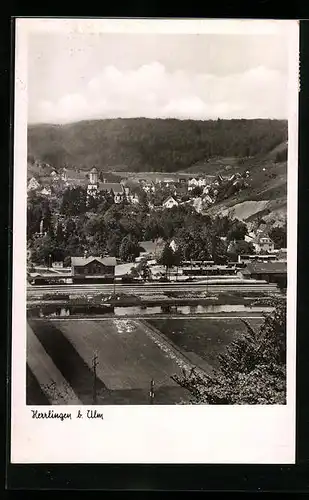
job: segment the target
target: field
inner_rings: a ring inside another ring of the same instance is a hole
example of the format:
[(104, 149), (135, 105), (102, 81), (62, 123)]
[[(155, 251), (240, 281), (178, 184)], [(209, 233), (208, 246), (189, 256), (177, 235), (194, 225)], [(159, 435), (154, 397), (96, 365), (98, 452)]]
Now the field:
[[(237, 318), (219, 318), (171, 319), (109, 319), (33, 319), (28, 321), (27, 338), (27, 404), (39, 405), (52, 404), (89, 405), (93, 404), (94, 377), (93, 372), (93, 360), (96, 353), (98, 363), (96, 369), (96, 388), (97, 404), (149, 404), (149, 392), (151, 379), (155, 384), (155, 404), (190, 403), (190, 395), (186, 390), (180, 387), (171, 379), (172, 375), (181, 374), (183, 368), (190, 369), (194, 366), (209, 374), (218, 366), (218, 354), (246, 328), (243, 322)], [(250, 324), (256, 328), (261, 324), (262, 318), (249, 319)]]
[[(204, 368), (207, 366), (218, 367), (218, 354), (223, 352), (227, 345), (239, 336), (240, 333), (245, 331), (246, 327), (244, 323), (239, 319), (235, 318), (225, 319), (218, 319), (169, 319), (151, 319), (146, 321), (161, 332), (180, 349), (184, 352), (189, 359), (199, 367)], [(259, 318), (247, 320), (253, 328), (258, 328), (263, 320)]]
[(47, 397), (51, 404), (93, 404), (93, 378), (92, 364), (94, 353), (98, 355), (97, 376), (97, 404), (149, 404), (149, 393), (151, 378), (155, 383), (155, 404), (174, 404), (189, 399), (189, 394), (175, 383), (170, 377), (181, 372), (181, 358), (156, 338), (149, 329), (136, 320), (66, 320), (29, 320), (27, 335), (27, 404), (43, 404)]

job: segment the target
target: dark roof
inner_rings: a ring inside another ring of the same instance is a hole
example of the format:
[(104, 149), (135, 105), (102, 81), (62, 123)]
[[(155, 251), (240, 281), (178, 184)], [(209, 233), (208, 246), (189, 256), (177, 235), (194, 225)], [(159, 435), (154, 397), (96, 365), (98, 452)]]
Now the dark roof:
[(249, 263), (245, 269), (244, 272), (246, 274), (282, 274), (287, 273), (287, 262), (274, 261), (272, 262), (257, 262)]
[(175, 201), (175, 198), (171, 195), (169, 196), (163, 201), (162, 205), (163, 205), (168, 201), (171, 199), (177, 203), (178, 203), (176, 199)]
[(121, 195), (124, 191), (123, 186), (119, 183), (102, 183), (100, 184), (99, 185), (99, 190), (104, 191), (112, 191), (116, 194), (120, 193)]
[(75, 266), (84, 266), (88, 264), (93, 261), (97, 261), (106, 266), (116, 266), (116, 258), (114, 257), (103, 257), (105, 258), (89, 256), (91, 257), (71, 257), (71, 263), (72, 267)]

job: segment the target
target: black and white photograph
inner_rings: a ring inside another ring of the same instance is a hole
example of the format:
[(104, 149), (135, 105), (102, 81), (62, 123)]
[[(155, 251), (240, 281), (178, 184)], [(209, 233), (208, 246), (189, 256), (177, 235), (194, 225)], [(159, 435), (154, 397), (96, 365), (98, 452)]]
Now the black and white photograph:
[[(297, 143), (297, 130), (291, 128), (290, 117), (297, 116), (297, 95), (291, 95), (291, 60), (290, 37), (283, 21), (274, 21), (270, 29), (209, 30), (204, 32), (147, 29), (147, 20), (141, 21), (145, 30), (52, 29), (61, 20), (47, 20), (47, 28), (27, 31), (26, 85), (26, 124), (20, 134), (25, 138), (20, 169), (24, 184), (25, 249), (17, 249), (24, 260), (25, 301), (25, 366), (18, 367), (25, 372), (25, 405), (33, 407), (32, 418), (58, 418), (58, 406), (86, 408), (89, 419), (101, 419), (107, 406), (184, 406), (287, 406), (288, 354), (294, 355), (293, 317), (288, 328), (289, 286), (294, 286), (292, 255), (296, 250), (292, 202), (296, 202), (297, 154), (289, 148)], [(19, 120), (19, 102), (15, 103), (15, 120)]]

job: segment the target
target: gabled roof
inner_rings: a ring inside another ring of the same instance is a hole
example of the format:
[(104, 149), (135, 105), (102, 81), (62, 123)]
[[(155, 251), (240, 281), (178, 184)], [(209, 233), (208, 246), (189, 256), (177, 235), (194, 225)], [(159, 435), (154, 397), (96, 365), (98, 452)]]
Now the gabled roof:
[(113, 191), (115, 195), (116, 194), (123, 194), (124, 191), (123, 186), (122, 184), (118, 183), (103, 183), (99, 184), (99, 190), (102, 191), (109, 191), (107, 192)]
[(173, 196), (168, 196), (170, 197), (166, 198), (162, 204), (163, 205), (169, 201), (170, 200), (172, 200), (178, 204), (178, 203)]
[(104, 258), (98, 257), (91, 256), (87, 257), (71, 257), (71, 263), (72, 267), (75, 266), (84, 266), (90, 263), (90, 262), (97, 261), (105, 266), (116, 266), (116, 258), (114, 257), (102, 257)]
[(270, 237), (266, 234), (262, 232), (263, 233), (258, 233), (254, 239), (254, 241), (253, 242), (258, 244), (261, 242), (261, 238), (262, 239), (266, 238), (265, 239), (269, 240), (270, 243), (274, 243), (273, 242)]

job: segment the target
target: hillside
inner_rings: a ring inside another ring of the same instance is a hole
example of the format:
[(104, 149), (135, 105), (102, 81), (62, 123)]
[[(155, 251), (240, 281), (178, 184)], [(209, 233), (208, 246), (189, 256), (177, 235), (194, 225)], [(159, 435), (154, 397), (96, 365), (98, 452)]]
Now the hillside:
[(236, 170), (241, 173), (248, 170), (250, 174), (248, 181), (249, 187), (223, 201), (212, 206), (208, 211), (209, 214), (220, 212), (224, 214), (228, 213), (232, 216), (248, 222), (253, 222), (257, 219), (262, 218), (271, 225), (286, 221), (287, 209), (287, 143), (285, 142), (278, 145), (264, 156), (259, 155), (254, 158), (242, 160), (240, 166), (234, 165), (229, 173), (233, 173)]
[(241, 158), (255, 157), (260, 154), (265, 156), (276, 147), (287, 139), (287, 122), (278, 120), (228, 120), (202, 121), (188, 120), (135, 118), (137, 119), (115, 119), (83, 121), (67, 125), (28, 125), (28, 159), (30, 164), (35, 160), (47, 163), (56, 168), (65, 164), (69, 167), (88, 170), (95, 165), (100, 171), (161, 172), (174, 172), (200, 168), (207, 174), (218, 173), (218, 160), (211, 160), (218, 158), (229, 158), (231, 164), (238, 164)]

